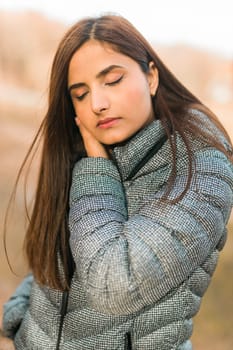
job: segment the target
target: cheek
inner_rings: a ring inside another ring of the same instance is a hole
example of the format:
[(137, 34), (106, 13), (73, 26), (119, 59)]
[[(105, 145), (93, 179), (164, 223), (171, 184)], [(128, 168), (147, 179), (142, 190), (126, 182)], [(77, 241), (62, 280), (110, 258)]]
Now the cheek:
[(133, 99), (135, 103), (136, 100), (138, 103), (142, 101), (142, 102), (149, 97), (150, 97), (150, 92), (148, 83), (144, 75), (140, 75), (139, 77), (138, 75), (132, 80), (131, 81), (127, 88), (124, 90), (127, 91), (127, 94), (128, 98), (132, 101)]
[(136, 111), (138, 110), (138, 112), (146, 109), (150, 106), (151, 100), (150, 92), (149, 91), (147, 87), (141, 88), (143, 87), (139, 87), (134, 88), (128, 89), (127, 95), (126, 93), (124, 96), (125, 100), (125, 103), (129, 106), (127, 107)]

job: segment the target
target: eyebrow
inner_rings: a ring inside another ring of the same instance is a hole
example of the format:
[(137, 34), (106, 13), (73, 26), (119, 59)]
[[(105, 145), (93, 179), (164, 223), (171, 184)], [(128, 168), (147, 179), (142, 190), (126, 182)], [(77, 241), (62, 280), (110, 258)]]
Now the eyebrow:
[[(117, 65), (111, 65), (107, 67), (99, 72), (96, 76), (97, 80), (98, 79), (105, 76), (110, 72), (115, 69), (120, 68), (124, 68), (123, 66)], [(79, 82), (81, 83), (76, 83), (72, 84), (69, 88), (68, 86), (68, 92), (70, 93), (72, 89), (76, 89), (78, 88), (87, 85), (83, 82)]]

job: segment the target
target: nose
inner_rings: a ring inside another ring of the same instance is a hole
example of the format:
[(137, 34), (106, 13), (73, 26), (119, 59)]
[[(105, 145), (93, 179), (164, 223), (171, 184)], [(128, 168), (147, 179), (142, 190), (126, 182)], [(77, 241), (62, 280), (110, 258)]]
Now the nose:
[(97, 114), (101, 114), (100, 113), (109, 109), (110, 103), (109, 99), (103, 91), (99, 90), (94, 90), (96, 91), (92, 91), (91, 96), (91, 103), (93, 112)]

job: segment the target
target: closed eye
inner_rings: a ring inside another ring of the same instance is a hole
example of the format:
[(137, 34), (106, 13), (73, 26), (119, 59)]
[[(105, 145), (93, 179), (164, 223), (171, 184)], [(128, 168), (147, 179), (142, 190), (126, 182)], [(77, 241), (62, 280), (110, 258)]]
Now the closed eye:
[(75, 98), (80, 101), (82, 101), (87, 94), (89, 92), (86, 92), (81, 95), (79, 96), (76, 95)]
[[(116, 85), (121, 82), (122, 78), (123, 80), (123, 75), (121, 76), (117, 79), (113, 81), (109, 82), (107, 82), (104, 84), (108, 86), (112, 86)], [(75, 97), (78, 101), (82, 101), (88, 93), (88, 91), (86, 91), (86, 92), (78, 96), (77, 94)]]
[(111, 82), (106, 83), (106, 85), (111, 86), (118, 84), (123, 78), (123, 74), (121, 77), (116, 80), (115, 80)]

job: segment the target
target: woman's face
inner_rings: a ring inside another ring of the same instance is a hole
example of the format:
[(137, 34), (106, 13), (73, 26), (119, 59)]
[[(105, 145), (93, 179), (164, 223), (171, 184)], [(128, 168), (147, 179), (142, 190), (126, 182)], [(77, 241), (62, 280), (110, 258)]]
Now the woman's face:
[(73, 56), (70, 62), (68, 76), (68, 86), (75, 111), (77, 117), (86, 129), (100, 142), (107, 145), (115, 144), (126, 140), (154, 119), (154, 114), (151, 99), (151, 95), (155, 94), (158, 84), (158, 77), (157, 70), (151, 61), (148, 74), (143, 73), (138, 63), (129, 57), (113, 50), (110, 46), (91, 39), (80, 47)]

